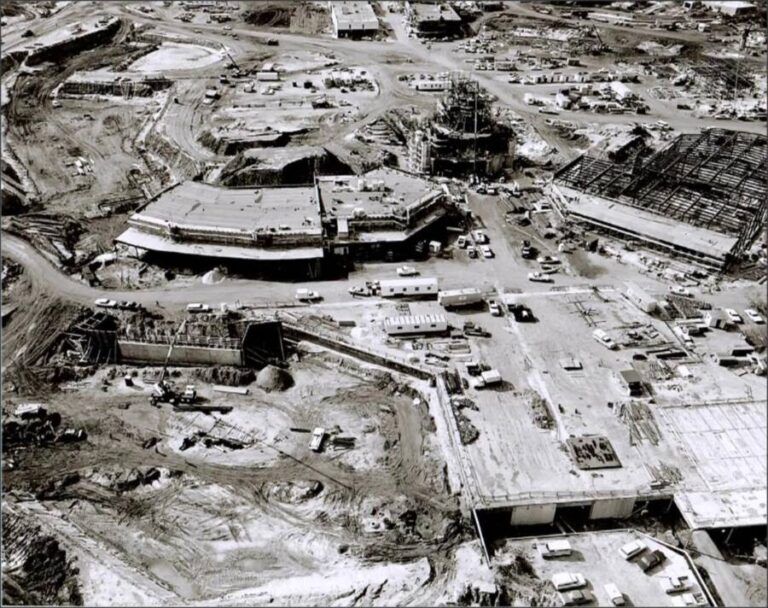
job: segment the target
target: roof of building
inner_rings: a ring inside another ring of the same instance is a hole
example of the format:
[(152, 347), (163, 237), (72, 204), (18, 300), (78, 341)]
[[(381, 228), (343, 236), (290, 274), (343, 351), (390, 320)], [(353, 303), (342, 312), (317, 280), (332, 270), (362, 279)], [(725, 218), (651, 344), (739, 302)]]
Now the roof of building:
[(331, 3), (331, 9), (338, 28), (343, 30), (348, 29), (378, 29), (378, 20), (369, 2), (357, 0), (351, 0), (349, 1), (339, 1)]
[(188, 181), (166, 191), (134, 215), (132, 219), (145, 219), (192, 227), (234, 230), (241, 233), (251, 233), (255, 231), (288, 231), (319, 235), (322, 231), (317, 200), (314, 189), (309, 187), (273, 188), (224, 188), (196, 182)]
[(443, 191), (439, 186), (425, 179), (394, 169), (383, 168), (371, 171), (362, 176), (335, 176), (319, 177), (317, 181), (320, 196), (325, 212), (330, 217), (353, 218), (357, 209), (369, 216), (391, 216), (404, 214), (406, 207), (421, 200), (440, 196)]
[(426, 324), (445, 325), (447, 324), (447, 317), (442, 314), (425, 314), (421, 315), (403, 315), (387, 317), (384, 320), (384, 325), (387, 326), (426, 325)]
[(120, 243), (156, 252), (238, 260), (269, 261), (281, 261), (318, 259), (323, 257), (323, 247), (295, 247), (288, 249), (266, 249), (254, 247), (246, 247), (215, 244), (204, 244), (193, 242), (178, 242), (158, 235), (152, 234), (133, 228), (129, 228), (114, 240)]
[(577, 199), (568, 203), (568, 211), (579, 216), (630, 232), (640, 238), (646, 238), (659, 241), (669, 246), (677, 246), (709, 256), (722, 258), (733, 249), (738, 239), (710, 230), (689, 225), (677, 220), (602, 198), (572, 191), (569, 187), (557, 186), (565, 191), (570, 189)]
[(458, 22), (462, 20), (452, 7), (446, 3), (411, 3), (411, 9), (416, 19), (423, 22), (428, 21)]

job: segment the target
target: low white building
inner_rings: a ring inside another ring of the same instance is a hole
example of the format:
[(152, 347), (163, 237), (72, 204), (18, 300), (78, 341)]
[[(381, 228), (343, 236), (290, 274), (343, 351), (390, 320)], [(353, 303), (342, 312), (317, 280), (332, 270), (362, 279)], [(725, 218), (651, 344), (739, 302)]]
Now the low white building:
[(446, 316), (441, 314), (425, 314), (423, 315), (407, 315), (388, 317), (383, 320), (383, 328), (388, 335), (425, 334), (443, 333), (448, 330), (448, 322)]
[(738, 0), (723, 0), (709, 1), (705, 0), (702, 4), (708, 8), (722, 14), (734, 17), (749, 14), (755, 11), (756, 7), (754, 3)]
[(379, 28), (378, 19), (369, 2), (356, 0), (342, 1), (330, 2), (331, 17), (335, 36), (339, 38), (344, 37), (356, 37), (376, 34)]

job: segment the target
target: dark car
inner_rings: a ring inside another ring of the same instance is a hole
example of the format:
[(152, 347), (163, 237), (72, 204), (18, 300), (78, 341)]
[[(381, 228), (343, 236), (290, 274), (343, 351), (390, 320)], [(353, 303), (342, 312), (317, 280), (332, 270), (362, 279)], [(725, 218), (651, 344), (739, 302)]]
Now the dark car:
[(636, 562), (643, 572), (648, 572), (665, 561), (666, 557), (662, 551), (658, 550), (654, 550), (641, 556)]

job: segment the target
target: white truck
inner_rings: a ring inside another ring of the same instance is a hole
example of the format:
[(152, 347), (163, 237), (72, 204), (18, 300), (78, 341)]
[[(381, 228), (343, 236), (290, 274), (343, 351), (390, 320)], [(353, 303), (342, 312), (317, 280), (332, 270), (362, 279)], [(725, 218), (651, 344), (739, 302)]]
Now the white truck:
[(484, 298), (482, 292), (476, 288), (464, 288), (466, 289), (448, 290), (438, 292), (438, 304), (446, 308), (454, 307), (469, 306), (483, 302)]
[(604, 330), (600, 329), (593, 330), (593, 338), (598, 342), (610, 350), (618, 350), (618, 346), (608, 334)]
[(311, 302), (318, 301), (322, 298), (318, 292), (304, 288), (296, 289), (295, 299), (300, 302)]
[(473, 388), (480, 389), (499, 384), (502, 382), (502, 378), (500, 374), (497, 370), (493, 369), (494, 370), (484, 371), (477, 377), (473, 381)]
[(324, 439), (326, 434), (325, 429), (321, 427), (318, 427), (313, 430), (312, 436), (309, 447), (313, 451), (318, 452), (321, 450)]

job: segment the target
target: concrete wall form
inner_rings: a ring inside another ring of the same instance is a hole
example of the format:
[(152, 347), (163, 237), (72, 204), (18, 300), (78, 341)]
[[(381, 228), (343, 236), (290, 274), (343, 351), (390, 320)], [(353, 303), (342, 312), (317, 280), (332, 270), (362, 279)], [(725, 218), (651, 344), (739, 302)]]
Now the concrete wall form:
[[(243, 366), (243, 357), (241, 349), (214, 348), (178, 345), (173, 347), (172, 355), (169, 361), (171, 365), (206, 365), (211, 364), (218, 365)], [(166, 344), (159, 344), (118, 340), (119, 357), (121, 361), (161, 364), (165, 362), (170, 347)]]

